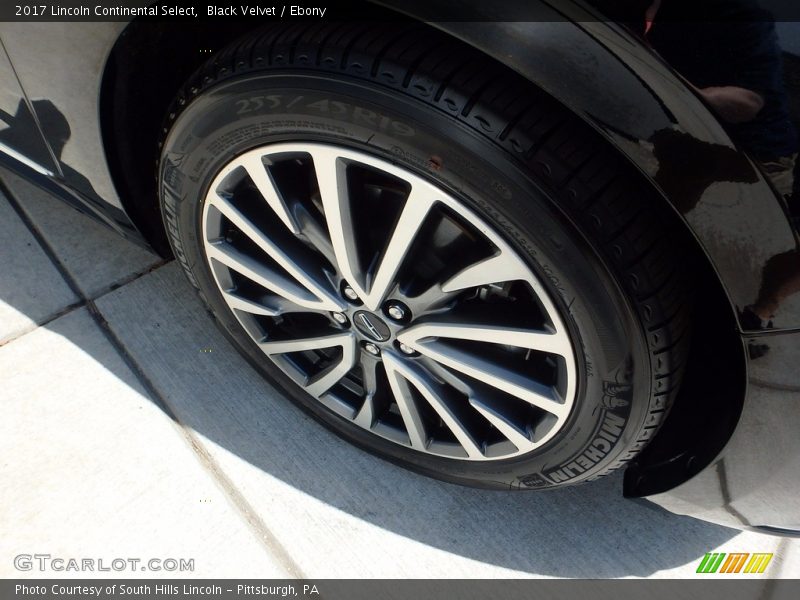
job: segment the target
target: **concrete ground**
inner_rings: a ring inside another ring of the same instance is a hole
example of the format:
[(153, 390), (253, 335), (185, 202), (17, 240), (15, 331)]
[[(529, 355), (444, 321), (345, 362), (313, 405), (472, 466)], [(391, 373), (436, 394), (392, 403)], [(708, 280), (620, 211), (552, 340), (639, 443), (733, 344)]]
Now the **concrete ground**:
[[(2, 176), (13, 198), (0, 197), (0, 473), (0, 577), (85, 576), (93, 573), (18, 571), (13, 558), (21, 554), (49, 554), (53, 558), (92, 558), (109, 564), (116, 558), (194, 559), (193, 577), (355, 577), (359, 578), (512, 577), (691, 577), (705, 552), (775, 552), (767, 576), (790, 577), (800, 574), (800, 542), (728, 529), (622, 499), (619, 475), (589, 485), (548, 493), (502, 493), (465, 489), (406, 472), (344, 443), (288, 403), (235, 352), (209, 319), (176, 263), (158, 259), (8, 174)], [(174, 574), (139, 570), (95, 573), (102, 576), (149, 577)]]

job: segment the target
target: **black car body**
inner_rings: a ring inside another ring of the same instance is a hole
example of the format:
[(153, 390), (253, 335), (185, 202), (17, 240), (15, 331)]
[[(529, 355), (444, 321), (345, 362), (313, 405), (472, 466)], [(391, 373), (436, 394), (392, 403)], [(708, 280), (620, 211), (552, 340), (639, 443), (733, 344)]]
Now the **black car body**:
[[(506, 65), (554, 98), (590, 126), (645, 177), (692, 236), (692, 258), (699, 268), (691, 359), (675, 408), (658, 435), (626, 470), (624, 494), (630, 497), (643, 497), (674, 512), (689, 514), (725, 525), (784, 533), (800, 532), (798, 503), (800, 460), (800, 293), (786, 297), (770, 322), (753, 323), (744, 310), (757, 302), (766, 277), (780, 260), (800, 270), (800, 238), (790, 210), (752, 156), (738, 146), (719, 119), (685, 79), (658, 55), (635, 28), (603, 18), (605, 6), (543, 0), (528, 4), (504, 22), (486, 14), (485, 4), (469, 0), (458, 5), (458, 19), (447, 1), (376, 9), (401, 12), (406, 18), (434, 19), (433, 26)], [(4, 165), (132, 240), (166, 256), (170, 253), (158, 207), (155, 177), (159, 141), (167, 110), (180, 85), (207, 59), (206, 49), (216, 50), (261, 24), (251, 20), (48, 22), (34, 20), (0, 23), (2, 88), (0, 92), (0, 161)], [(788, 22), (778, 22), (789, 102), (795, 121), (800, 113), (800, 27)]]

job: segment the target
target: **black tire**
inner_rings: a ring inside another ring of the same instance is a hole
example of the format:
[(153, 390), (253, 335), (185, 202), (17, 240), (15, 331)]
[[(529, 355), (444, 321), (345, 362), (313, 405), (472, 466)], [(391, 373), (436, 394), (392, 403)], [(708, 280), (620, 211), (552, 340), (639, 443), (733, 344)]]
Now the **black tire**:
[[(233, 343), (258, 370), (285, 390), (286, 395), (347, 440), (407, 468), (456, 483), (504, 489), (548, 488), (597, 478), (625, 464), (648, 444), (665, 418), (679, 387), (690, 331), (686, 275), (676, 255), (674, 219), (642, 180), (596, 133), (546, 94), (476, 51), (422, 26), (327, 25), (275, 26), (246, 38), (218, 54), (188, 83), (169, 113), (158, 174), (163, 216), (175, 254), (211, 312)], [(379, 438), (335, 415), (297, 387), (264, 357), (222, 300), (204, 260), (198, 236), (202, 198), (219, 166), (243, 151), (268, 142), (300, 141), (333, 142), (394, 161), (436, 183), (472, 207), (512, 243), (549, 287), (577, 343), (579, 376), (578, 401), (566, 428), (544, 447), (516, 459), (478, 463), (423, 454)]]

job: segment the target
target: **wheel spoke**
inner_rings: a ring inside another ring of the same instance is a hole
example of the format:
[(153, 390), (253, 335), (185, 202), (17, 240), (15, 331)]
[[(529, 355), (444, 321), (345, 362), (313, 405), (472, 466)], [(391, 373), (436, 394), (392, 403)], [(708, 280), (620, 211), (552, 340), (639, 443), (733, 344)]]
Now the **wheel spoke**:
[[(506, 248), (493, 256), (468, 266), (440, 286), (443, 293), (455, 293), (462, 290), (494, 284), (516, 281), (524, 281), (529, 287), (544, 309), (549, 320), (555, 325), (556, 329), (562, 329), (561, 322), (556, 309), (547, 292), (540, 281), (519, 258)], [(570, 348), (570, 341), (564, 336), (566, 346)]]
[(354, 419), (357, 424), (367, 429), (371, 429), (375, 421), (375, 395), (378, 390), (377, 373), (378, 361), (375, 357), (362, 362), (363, 385), (364, 383), (365, 397), (364, 402)]
[(527, 432), (521, 430), (498, 411), (489, 405), (474, 397), (469, 398), (469, 404), (481, 414), (493, 425), (519, 450), (525, 450), (532, 446), (532, 441)]
[(345, 304), (326, 287), (326, 282), (320, 277), (316, 277), (310, 274), (309, 270), (297, 260), (292, 259), (282, 248), (263, 233), (246, 217), (225, 198), (220, 195), (216, 194), (209, 197), (209, 204), (218, 210), (246, 236), (254, 242), (300, 284), (318, 300), (320, 310), (341, 310)]
[(461, 339), (475, 339), (475, 334), (481, 332), (486, 335), (476, 338), (482, 341), (495, 341), (495, 343), (510, 343), (502, 340), (511, 339), (519, 346), (525, 348), (545, 347), (552, 345), (559, 349), (560, 343), (552, 344), (542, 340), (550, 336), (531, 332), (511, 332), (519, 334), (500, 338), (495, 328), (460, 326), (438, 324), (436, 325), (418, 325), (401, 334), (398, 339), (429, 358), (491, 386), (500, 389), (558, 417), (565, 416), (568, 408), (552, 387), (545, 385), (497, 363), (481, 358), (459, 348), (436, 341), (439, 335)]
[(344, 349), (345, 354), (342, 359), (337, 365), (330, 367), (327, 371), (310, 381), (306, 387), (306, 391), (313, 396), (318, 397), (328, 390), (345, 376), (355, 365), (357, 361), (357, 348), (354, 342), (353, 344)]
[(230, 291), (224, 291), (225, 297), (228, 304), (231, 308), (243, 311), (252, 314), (268, 316), (273, 317), (278, 315), (281, 311), (275, 309), (261, 304), (257, 302), (243, 298)]
[(340, 160), (336, 151), (321, 147), (315, 147), (311, 153), (332, 246), (340, 272), (360, 297), (366, 296), (364, 276), (358, 258), (355, 242), (355, 235), (345, 174), (345, 163)]
[(571, 347), (568, 337), (562, 333), (553, 333), (479, 324), (443, 323), (427, 323), (414, 326), (403, 332), (399, 337), (400, 341), (414, 347), (421, 340), (428, 338), (448, 338), (507, 345), (565, 356), (571, 352)]
[(339, 306), (326, 301), (322, 301), (305, 288), (271, 268), (234, 248), (225, 241), (206, 245), (206, 251), (209, 258), (215, 260), (269, 290), (308, 310), (337, 310)]
[(342, 357), (338, 362), (306, 382), (303, 386), (309, 394), (318, 397), (328, 390), (343, 377), (357, 364), (358, 348), (354, 336), (350, 333), (345, 333), (307, 338), (295, 339), (284, 341), (261, 342), (259, 346), (267, 355), (271, 356), (289, 353), (325, 349), (337, 347), (342, 347)]
[(412, 188), (389, 240), (374, 278), (371, 283), (369, 293), (362, 299), (370, 310), (377, 310), (382, 304), (393, 283), (394, 279), (414, 240), (435, 201), (436, 196), (429, 187), (420, 185)]
[(266, 354), (271, 355), (316, 350), (320, 350), (340, 346), (349, 345), (354, 339), (352, 333), (339, 333), (306, 338), (273, 341), (267, 340), (259, 344), (262, 349)]
[(412, 448), (425, 451), (428, 445), (428, 438), (422, 417), (417, 408), (408, 381), (399, 369), (403, 366), (400, 361), (387, 354), (383, 359), (391, 389), (405, 425)]
[(243, 167), (265, 201), (292, 233), (297, 234), (298, 230), (297, 226), (290, 214), (289, 211), (271, 179), (262, 160), (262, 154), (258, 151), (253, 151), (244, 155), (239, 159), (238, 163)]
[(445, 424), (455, 436), (470, 458), (482, 458), (484, 454), (472, 436), (449, 406), (444, 398), (443, 388), (430, 378), (425, 376), (409, 364), (391, 357), (383, 358), (387, 365), (387, 369), (391, 367), (392, 371), (406, 380), (417, 389), (428, 403), (436, 412)]
[(527, 277), (526, 269), (522, 263), (502, 252), (493, 256), (468, 266), (444, 283), (441, 288), (443, 292), (453, 292), (469, 288), (495, 283), (523, 279)]
[(441, 310), (452, 301), (458, 292), (450, 292), (446, 293), (442, 292), (439, 284), (434, 284), (417, 296), (406, 298), (406, 303), (413, 314), (421, 315)]
[[(245, 298), (239, 295), (235, 289), (223, 290), (226, 300), (231, 308), (255, 315), (261, 315), (270, 317), (274, 317), (291, 313), (306, 313), (311, 312), (309, 308), (302, 306), (282, 296), (273, 296), (264, 301), (260, 300)], [(327, 313), (326, 311), (319, 311)]]
[(304, 207), (297, 208), (298, 221), (301, 231), (301, 233), (309, 245), (322, 255), (328, 261), (333, 265), (337, 261), (329, 238), (329, 234), (326, 228), (310, 215)]

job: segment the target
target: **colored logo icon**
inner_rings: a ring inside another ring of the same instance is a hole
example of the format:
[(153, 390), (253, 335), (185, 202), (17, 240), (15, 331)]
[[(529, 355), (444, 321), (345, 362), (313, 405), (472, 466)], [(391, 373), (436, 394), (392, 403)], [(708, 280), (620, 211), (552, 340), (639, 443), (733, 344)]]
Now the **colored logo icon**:
[(706, 553), (697, 568), (696, 572), (706, 574), (737, 574), (741, 573), (750, 574), (759, 574), (764, 572), (771, 561), (774, 554), (770, 553)]

